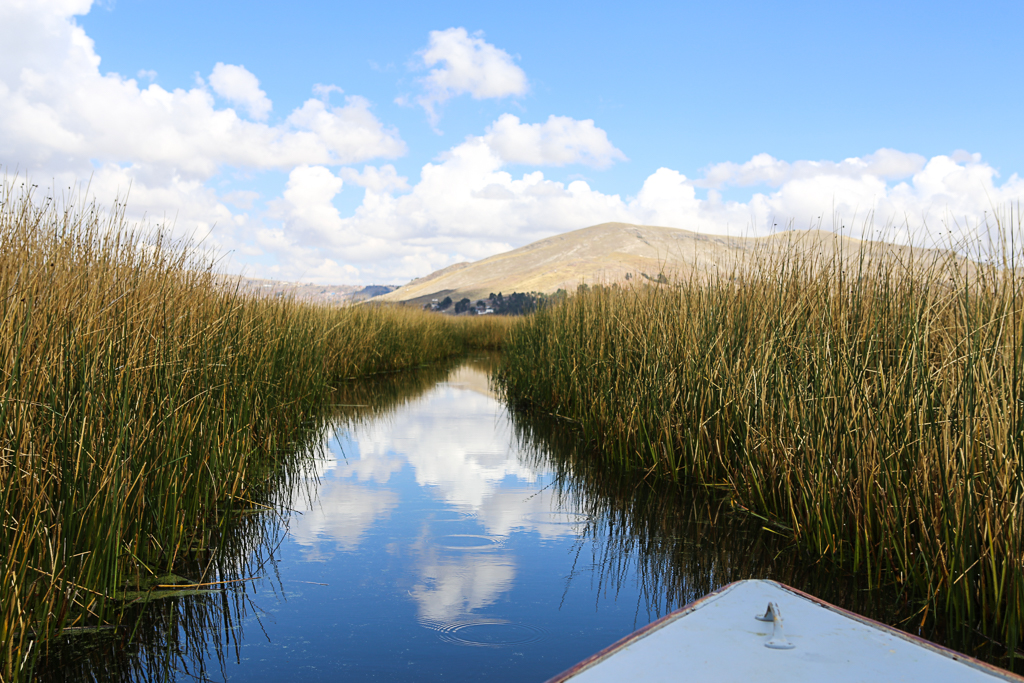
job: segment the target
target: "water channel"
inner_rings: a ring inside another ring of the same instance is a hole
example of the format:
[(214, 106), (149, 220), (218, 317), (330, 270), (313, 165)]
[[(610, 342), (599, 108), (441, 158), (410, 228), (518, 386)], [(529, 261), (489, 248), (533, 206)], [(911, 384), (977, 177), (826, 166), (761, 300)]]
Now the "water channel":
[(43, 665), (44, 678), (56, 680), (419, 681), (543, 681), (652, 620), (734, 579), (769, 576), (878, 618), (895, 618), (890, 602), (831, 575), (826, 568), (804, 561), (754, 520), (732, 514), (727, 505), (666, 495), (635, 477), (624, 480), (587, 466), (569, 424), (533, 421), (512, 413), (493, 392), (488, 378), (496, 357), (480, 356), (341, 391), (336, 413), (301, 466), (286, 472), (275, 509), (243, 519), (234, 545), (215, 562), (217, 580), (245, 579), (224, 590), (154, 602), (139, 610), (118, 637), (78, 639)]

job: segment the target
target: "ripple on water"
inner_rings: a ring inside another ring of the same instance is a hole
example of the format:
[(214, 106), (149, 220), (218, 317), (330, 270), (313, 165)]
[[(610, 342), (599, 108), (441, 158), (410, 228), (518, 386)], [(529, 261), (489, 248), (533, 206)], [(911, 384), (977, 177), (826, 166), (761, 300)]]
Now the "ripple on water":
[(502, 538), (471, 534), (451, 534), (439, 537), (433, 545), (440, 548), (455, 550), (478, 550), (496, 548), (502, 546)]
[(539, 627), (497, 619), (480, 618), (475, 620), (464, 620), (450, 623), (428, 622), (421, 622), (424, 626), (438, 632), (441, 640), (452, 644), (475, 647), (502, 647), (529, 644), (541, 640), (547, 632)]

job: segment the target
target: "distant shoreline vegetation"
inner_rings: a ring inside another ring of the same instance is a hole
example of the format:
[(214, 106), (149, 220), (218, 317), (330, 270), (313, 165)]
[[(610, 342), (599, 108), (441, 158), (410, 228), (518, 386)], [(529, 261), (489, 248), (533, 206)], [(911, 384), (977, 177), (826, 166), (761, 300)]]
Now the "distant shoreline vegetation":
[(537, 308), (554, 301), (561, 300), (565, 295), (564, 290), (560, 290), (555, 295), (549, 295), (537, 292), (524, 293), (514, 292), (506, 296), (501, 293), (490, 293), (486, 299), (480, 299), (474, 302), (467, 296), (455, 302), (451, 296), (446, 296), (442, 299), (436, 299), (423, 305), (423, 310), (446, 313), (458, 316), (465, 315), (471, 316), (479, 315), (524, 316), (534, 312)]
[(106, 212), (94, 205), (61, 205), (51, 197), (33, 199), (33, 188), (7, 181), (0, 186), (0, 489), (4, 521), (0, 528), (0, 681), (30, 678), (34, 661), (53, 638), (122, 622), (126, 606), (158, 587), (164, 594), (186, 574), (193, 584), (206, 582), (219, 550), (244, 513), (273, 507), (279, 483), (308, 451), (308, 434), (320, 424), (340, 382), (434, 362), (476, 348), (498, 348), (508, 324), (500, 319), (450, 319), (400, 307), (323, 305), (226, 290), (209, 259), (189, 245), (127, 223), (122, 204)]
[(730, 270), (697, 273), (678, 281), (649, 276), (632, 287), (585, 287), (559, 305), (542, 307), (513, 327), (506, 340), (497, 382), (509, 402), (521, 409), (555, 415), (590, 444), (591, 457), (605, 466), (710, 489), (811, 553), (860, 574), (872, 586), (886, 586), (914, 606), (908, 631), (936, 623), (951, 633), (978, 634), (1001, 647), (1011, 666), (1024, 626), (1024, 258), (1014, 237), (1024, 233), (1020, 212), (1011, 209), (998, 218), (996, 245), (971, 261), (954, 251), (905, 250), (881, 254), (869, 242), (853, 253), (825, 257), (789, 250), (760, 252)]

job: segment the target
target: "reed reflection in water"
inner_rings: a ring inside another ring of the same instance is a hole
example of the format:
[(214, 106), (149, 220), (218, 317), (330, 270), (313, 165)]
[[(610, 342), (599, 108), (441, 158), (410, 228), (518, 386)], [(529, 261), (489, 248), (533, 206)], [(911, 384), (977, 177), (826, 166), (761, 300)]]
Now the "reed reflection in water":
[[(305, 448), (304, 464), (282, 469), (273, 510), (241, 517), (228, 533), (234, 540), (220, 559), (220, 578), (264, 577), (209, 594), (161, 601), (138, 609), (136, 634), (121, 630), (78, 664), (59, 669), (66, 679), (133, 680), (287, 680), (475, 680), (542, 681), (665, 613), (734, 579), (771, 576), (878, 617), (894, 602), (858, 590), (820, 565), (809, 566), (749, 516), (732, 515), (727, 504), (685, 497), (682, 490), (655, 490), (644, 482), (589, 467), (585, 444), (577, 443), (571, 424), (514, 416), (491, 391), (488, 376), (496, 358), (483, 357), (339, 388), (329, 427), (310, 431), (318, 446)], [(116, 654), (128, 665), (103, 668), (102, 661)]]

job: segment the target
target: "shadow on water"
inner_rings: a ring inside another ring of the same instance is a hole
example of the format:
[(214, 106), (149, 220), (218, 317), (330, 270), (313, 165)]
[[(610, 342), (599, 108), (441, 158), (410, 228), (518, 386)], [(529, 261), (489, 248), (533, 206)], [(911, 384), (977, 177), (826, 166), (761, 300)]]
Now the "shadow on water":
[(970, 628), (940, 622), (912, 602), (896, 587), (869, 589), (865, 576), (852, 574), (825, 557), (807, 556), (786, 533), (766, 527), (764, 521), (697, 487), (610, 469), (605, 458), (588, 457), (588, 447), (570, 421), (527, 414), (510, 409), (522, 457), (553, 470), (558, 494), (590, 520), (584, 533), (595, 556), (586, 561), (599, 569), (600, 579), (614, 591), (628, 581), (638, 583), (649, 613), (662, 616), (734, 581), (746, 579), (771, 579), (802, 590), (841, 607), (999, 666), (1011, 666), (1003, 648)]
[(119, 594), (122, 604), (119, 623), (111, 627), (73, 630), (45, 645), (36, 662), (35, 680), (55, 683), (67, 681), (111, 681), (224, 680), (224, 663), (237, 657), (244, 638), (263, 638), (262, 619), (266, 616), (253, 600), (248, 581), (257, 578), (274, 577), (281, 593), (275, 553), (288, 532), (285, 514), (298, 502), (316, 496), (316, 464), (323, 456), (328, 433), (370, 419), (385, 418), (448, 378), (456, 368), (468, 361), (490, 370), (494, 357), (484, 355), (470, 359), (452, 360), (397, 374), (381, 375), (335, 387), (332, 404), (312, 420), (298, 442), (288, 444), (262, 474), (268, 481), (262, 496), (224, 514), (215, 548), (198, 549), (169, 576), (141, 578)]

